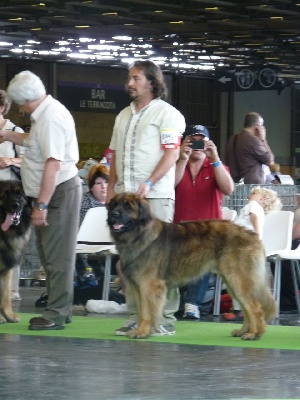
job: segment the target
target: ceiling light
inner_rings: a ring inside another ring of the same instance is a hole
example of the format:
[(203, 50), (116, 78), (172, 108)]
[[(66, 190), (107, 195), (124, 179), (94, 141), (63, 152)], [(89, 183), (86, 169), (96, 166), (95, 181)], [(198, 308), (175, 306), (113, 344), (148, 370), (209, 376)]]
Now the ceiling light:
[(0, 46), (12, 46), (13, 44), (14, 43), (4, 42), (0, 42)]
[(21, 49), (16, 48), (14, 49), (9, 50), (14, 53), (21, 53), (24, 51)]
[(85, 28), (90, 28), (90, 26), (88, 25), (79, 25), (77, 26), (74, 27), (80, 29)]
[(66, 52), (70, 52), (71, 50), (71, 48), (64, 47), (60, 47), (57, 49), (52, 49), (53, 51)]
[(171, 21), (168, 23), (173, 24), (182, 24), (185, 22), (181, 20), (177, 21)]
[(126, 36), (114, 36), (113, 39), (116, 40), (131, 41), (132, 39), (132, 37)]
[(79, 38), (79, 41), (83, 43), (86, 43), (95, 41), (97, 39), (85, 38)]
[(104, 50), (118, 50), (122, 47), (115, 45), (100, 44), (98, 45), (88, 45), (88, 49), (103, 51)]

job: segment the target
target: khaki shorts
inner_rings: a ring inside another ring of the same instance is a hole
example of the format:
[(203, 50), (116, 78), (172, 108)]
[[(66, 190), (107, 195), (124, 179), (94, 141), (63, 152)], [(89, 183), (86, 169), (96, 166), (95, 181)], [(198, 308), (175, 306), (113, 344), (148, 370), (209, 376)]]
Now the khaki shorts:
[(173, 220), (174, 215), (175, 201), (171, 199), (159, 198), (148, 198), (146, 199), (149, 203), (152, 211), (155, 217), (163, 221), (168, 222), (172, 222)]

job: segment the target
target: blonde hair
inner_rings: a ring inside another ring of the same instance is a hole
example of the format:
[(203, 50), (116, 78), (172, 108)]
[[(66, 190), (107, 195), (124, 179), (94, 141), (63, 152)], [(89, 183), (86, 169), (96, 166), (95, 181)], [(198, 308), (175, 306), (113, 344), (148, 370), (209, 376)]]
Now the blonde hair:
[(252, 189), (250, 193), (252, 194), (257, 193), (261, 195), (262, 195), (263, 199), (261, 205), (263, 208), (266, 215), (272, 211), (278, 211), (282, 209), (282, 203), (279, 197), (278, 196), (277, 192), (270, 189), (268, 189), (263, 187), (257, 186), (253, 188)]

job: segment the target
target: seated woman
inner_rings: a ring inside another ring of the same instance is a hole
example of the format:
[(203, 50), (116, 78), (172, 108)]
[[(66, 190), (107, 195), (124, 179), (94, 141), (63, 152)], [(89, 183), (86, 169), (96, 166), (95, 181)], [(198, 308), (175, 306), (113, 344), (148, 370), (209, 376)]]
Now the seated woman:
[(83, 195), (80, 212), (80, 226), (87, 212), (91, 208), (105, 206), (107, 194), (108, 179), (109, 173), (109, 166), (102, 164), (94, 164), (90, 169), (88, 176), (88, 183), (89, 191)]
[[(101, 163), (97, 163), (90, 168), (87, 179), (87, 183), (89, 188), (89, 191), (83, 194), (81, 206), (80, 211), (80, 226), (87, 212), (90, 208), (101, 207), (105, 207), (106, 202), (108, 181), (109, 171), (109, 167), (106, 165)], [(91, 266), (87, 263), (87, 259), (81, 255), (77, 255), (76, 265), (76, 269), (78, 273), (83, 273), (86, 267)], [(120, 263), (119, 260), (115, 266), (117, 273), (119, 277), (120, 283), (122, 290), (124, 287), (124, 280), (123, 275), (120, 268)], [(92, 266), (95, 268), (97, 267), (97, 263)], [(93, 262), (89, 259), (89, 263), (93, 264)]]

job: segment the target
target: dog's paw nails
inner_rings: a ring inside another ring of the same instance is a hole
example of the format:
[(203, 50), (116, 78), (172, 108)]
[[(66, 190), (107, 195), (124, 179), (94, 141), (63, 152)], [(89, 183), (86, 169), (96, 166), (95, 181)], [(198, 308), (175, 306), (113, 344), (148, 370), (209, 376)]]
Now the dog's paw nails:
[(14, 315), (10, 315), (6, 317), (7, 322), (10, 323), (15, 323), (20, 322), (20, 317), (18, 315), (12, 314)]
[(145, 334), (145, 333), (138, 330), (133, 330), (129, 332), (128, 331), (127, 335), (129, 338), (134, 339), (143, 339), (148, 337), (149, 335), (150, 334)]
[(255, 334), (250, 333), (246, 333), (242, 335), (241, 338), (241, 339), (246, 340), (255, 340), (260, 339), (258, 338), (260, 337)]
[(240, 337), (244, 335), (245, 333), (240, 330), (234, 330), (231, 332), (231, 336), (236, 337)]

